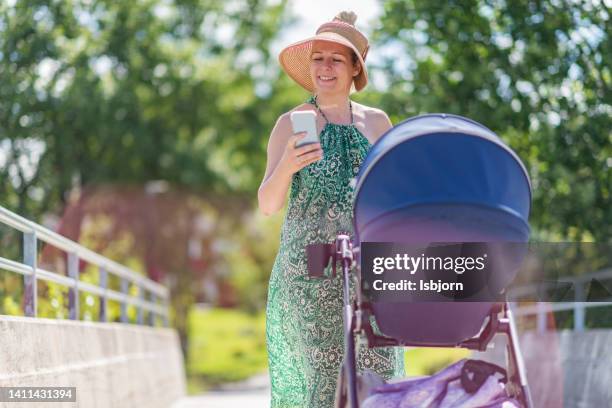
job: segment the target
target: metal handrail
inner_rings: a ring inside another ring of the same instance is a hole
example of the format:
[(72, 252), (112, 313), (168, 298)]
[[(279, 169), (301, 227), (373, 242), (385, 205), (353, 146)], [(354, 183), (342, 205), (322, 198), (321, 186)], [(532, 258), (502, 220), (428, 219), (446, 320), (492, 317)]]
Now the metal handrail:
[[(126, 304), (132, 304), (138, 308), (137, 321), (142, 325), (144, 310), (149, 312), (148, 324), (154, 325), (155, 315), (161, 316), (164, 326), (168, 326), (168, 316), (169, 292), (166, 287), (143, 276), (130, 269), (95, 252), (65, 237), (14, 213), (0, 206), (0, 223), (22, 232), (24, 245), (23, 264), (0, 256), (0, 269), (18, 273), (24, 276), (25, 315), (35, 317), (37, 313), (37, 279), (56, 283), (69, 287), (69, 318), (78, 320), (78, 292), (83, 291), (98, 295), (101, 299), (99, 319), (103, 321), (107, 321), (107, 300), (119, 301), (121, 308), (121, 322), (128, 322)], [(68, 253), (68, 277), (37, 267), (37, 241), (42, 241)], [(80, 259), (98, 267), (100, 272), (100, 285), (80, 281), (78, 267)], [(121, 293), (108, 288), (108, 273), (115, 275), (121, 279)], [(130, 296), (127, 291), (130, 283), (135, 284), (139, 289), (138, 297)], [(149, 300), (145, 300), (148, 292)], [(162, 305), (156, 304), (157, 299)]]
[(570, 301), (553, 303), (549, 302), (536, 302), (532, 305), (526, 305), (518, 306), (514, 303), (512, 303), (515, 315), (520, 316), (524, 316), (537, 315), (537, 329), (540, 333), (546, 331), (546, 315), (548, 312), (573, 311), (574, 325), (574, 330), (580, 332), (585, 331), (586, 313), (586, 309), (590, 308), (612, 306), (612, 299), (607, 299), (595, 302), (586, 302), (586, 294), (585, 292), (586, 284), (595, 279), (612, 279), (612, 268), (606, 268), (606, 269), (577, 276), (567, 276), (550, 283), (544, 283), (521, 286), (508, 291), (508, 297), (511, 299), (532, 295), (538, 291), (542, 286), (551, 286), (561, 283), (570, 283), (574, 289), (574, 300)]

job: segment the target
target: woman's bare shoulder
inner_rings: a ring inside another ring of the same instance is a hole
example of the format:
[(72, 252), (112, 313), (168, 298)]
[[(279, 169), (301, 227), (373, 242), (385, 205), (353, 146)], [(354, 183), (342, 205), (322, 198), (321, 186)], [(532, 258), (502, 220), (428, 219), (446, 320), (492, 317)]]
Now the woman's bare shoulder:
[(373, 143), (389, 129), (393, 126), (387, 114), (383, 110), (358, 103), (353, 103), (353, 111), (359, 119), (361, 119), (369, 135), (368, 139)]
[(284, 113), (279, 116), (275, 125), (275, 129), (279, 127), (285, 129), (291, 126), (290, 116), (292, 112), (299, 111), (314, 110), (313, 106), (307, 103), (303, 103)]
[(363, 115), (365, 119), (376, 121), (388, 121), (389, 119), (387, 114), (381, 109), (369, 106), (354, 102), (352, 101), (353, 109), (359, 111)]

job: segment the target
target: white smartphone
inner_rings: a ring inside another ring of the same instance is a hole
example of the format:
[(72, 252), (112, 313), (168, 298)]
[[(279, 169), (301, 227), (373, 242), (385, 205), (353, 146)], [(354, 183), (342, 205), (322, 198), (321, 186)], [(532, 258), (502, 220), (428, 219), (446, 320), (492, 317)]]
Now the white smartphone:
[(308, 144), (320, 142), (316, 129), (316, 113), (313, 111), (295, 111), (290, 114), (294, 134), (295, 133), (302, 132), (306, 132), (306, 136), (295, 144), (298, 147)]

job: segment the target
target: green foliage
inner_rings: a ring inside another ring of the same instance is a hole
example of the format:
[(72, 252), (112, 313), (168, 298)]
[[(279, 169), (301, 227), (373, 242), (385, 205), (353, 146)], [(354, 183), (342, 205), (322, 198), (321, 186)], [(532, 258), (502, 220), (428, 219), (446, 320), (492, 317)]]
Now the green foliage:
[(166, 1), (156, 0), (132, 2), (98, 1), (90, 2), (22, 0), (12, 6), (0, 5), (0, 143), (6, 153), (0, 168), (0, 193), (4, 205), (24, 216), (36, 219), (48, 209), (56, 211), (65, 203), (70, 188), (99, 183), (137, 183), (159, 179), (205, 192), (253, 192), (258, 184), (265, 161), (265, 140), (271, 127), (270, 106), (265, 103), (281, 85), (264, 86), (263, 81), (273, 83), (278, 70), (265, 70), (270, 58), (269, 45), (284, 17), (284, 0), (272, 7), (259, 0), (226, 2)]
[[(603, 329), (609, 329), (612, 325), (612, 307), (606, 306), (602, 303), (589, 302), (589, 306), (585, 311), (584, 328), (588, 330)], [(547, 330), (559, 331), (568, 330), (574, 330), (575, 324), (574, 309), (553, 312), (545, 308), (546, 312), (546, 324)], [(517, 325), (520, 331), (536, 331), (538, 327), (537, 315), (529, 315), (527, 316), (521, 316), (517, 318)]]
[(24, 313), (21, 302), (22, 302), (23, 286), (23, 278), (21, 275), (5, 271), (0, 269), (0, 314), (22, 316)]
[(464, 349), (442, 348), (407, 348), (404, 355), (406, 374), (409, 376), (422, 376), (435, 374), (441, 369), (463, 358), (469, 358), (471, 351)]
[(463, 115), (483, 123), (499, 134), (515, 149), (526, 163), (534, 188), (532, 223), (542, 236), (554, 239), (611, 241), (612, 237), (612, 212), (610, 208), (612, 181), (612, 81), (610, 69), (612, 58), (609, 9), (586, 2), (517, 2), (391, 0), (384, 3), (384, 13), (375, 35), (376, 47), (388, 47), (395, 52), (379, 67), (387, 76), (389, 86), (380, 97), (380, 104), (395, 121), (420, 113), (441, 111)]
[(237, 292), (237, 299), (241, 307), (245, 310), (252, 313), (265, 308), (265, 303), (267, 298), (268, 282), (273, 263), (278, 249), (280, 226), (284, 218), (284, 211), (272, 217), (265, 218), (258, 211), (245, 215), (244, 221), (231, 238), (232, 245), (226, 253), (224, 259), (231, 271), (230, 282)]
[(244, 380), (267, 369), (267, 356), (265, 342), (265, 317), (262, 312), (254, 316), (239, 311), (222, 309), (215, 309), (205, 310), (193, 309), (189, 314), (190, 337), (190, 345), (189, 358), (187, 362), (187, 371), (189, 376), (209, 386), (224, 382)]

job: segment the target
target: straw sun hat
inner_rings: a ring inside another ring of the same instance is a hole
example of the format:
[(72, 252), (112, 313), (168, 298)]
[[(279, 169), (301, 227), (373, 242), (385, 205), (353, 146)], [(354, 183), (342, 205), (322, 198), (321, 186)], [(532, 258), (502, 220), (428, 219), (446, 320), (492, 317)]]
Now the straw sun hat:
[(292, 44), (283, 49), (279, 55), (279, 61), (282, 68), (291, 78), (308, 91), (313, 92), (314, 88), (313, 82), (310, 73), (310, 60), (314, 41), (324, 41), (336, 43), (343, 45), (354, 51), (361, 68), (360, 73), (354, 77), (354, 84), (355, 90), (359, 91), (366, 86), (368, 79), (365, 64), (365, 60), (369, 47), (367, 38), (359, 31), (355, 28), (356, 14), (352, 12), (343, 11), (336, 16), (332, 21), (322, 24), (317, 30), (315, 36), (306, 39)]

